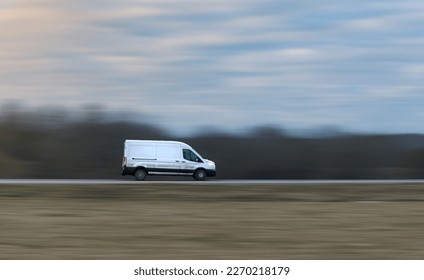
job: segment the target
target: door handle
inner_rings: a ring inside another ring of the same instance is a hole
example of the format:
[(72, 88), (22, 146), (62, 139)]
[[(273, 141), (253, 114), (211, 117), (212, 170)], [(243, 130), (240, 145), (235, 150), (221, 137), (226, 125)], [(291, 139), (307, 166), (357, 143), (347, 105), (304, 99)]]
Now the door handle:
[(179, 162), (179, 160), (174, 161), (177, 162)]

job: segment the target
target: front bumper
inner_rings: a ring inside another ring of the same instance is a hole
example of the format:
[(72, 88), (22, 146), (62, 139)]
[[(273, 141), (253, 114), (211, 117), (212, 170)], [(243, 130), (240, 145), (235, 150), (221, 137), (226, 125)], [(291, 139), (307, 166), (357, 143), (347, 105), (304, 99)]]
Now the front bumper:
[(206, 172), (208, 177), (212, 177), (216, 176), (216, 170), (208, 170), (207, 168)]

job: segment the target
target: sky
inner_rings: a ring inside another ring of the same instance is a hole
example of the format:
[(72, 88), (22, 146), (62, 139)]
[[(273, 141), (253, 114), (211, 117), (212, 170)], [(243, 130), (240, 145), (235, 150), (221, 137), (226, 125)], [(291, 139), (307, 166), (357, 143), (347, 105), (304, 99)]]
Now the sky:
[(107, 112), (131, 113), (131, 118), (178, 131), (192, 131), (207, 127), (235, 132), (253, 126), (270, 125), (295, 130), (322, 127), (334, 127), (357, 132), (400, 133), (424, 133), (424, 2), (420, 0), (230, 0), (1, 0), (0, 5), (0, 103), (14, 101), (27, 106), (46, 106), (76, 108), (89, 104), (98, 104)]

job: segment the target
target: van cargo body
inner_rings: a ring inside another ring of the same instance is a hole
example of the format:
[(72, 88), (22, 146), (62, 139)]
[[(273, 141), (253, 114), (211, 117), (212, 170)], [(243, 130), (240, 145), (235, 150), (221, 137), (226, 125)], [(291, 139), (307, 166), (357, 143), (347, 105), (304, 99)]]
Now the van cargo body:
[(144, 180), (147, 175), (177, 175), (192, 176), (197, 180), (204, 180), (209, 176), (216, 176), (216, 168), (214, 162), (203, 158), (192, 148), (188, 145), (182, 142), (172, 141), (134, 140), (126, 140), (124, 144), (124, 156), (122, 166), (122, 175), (133, 175), (138, 180)]

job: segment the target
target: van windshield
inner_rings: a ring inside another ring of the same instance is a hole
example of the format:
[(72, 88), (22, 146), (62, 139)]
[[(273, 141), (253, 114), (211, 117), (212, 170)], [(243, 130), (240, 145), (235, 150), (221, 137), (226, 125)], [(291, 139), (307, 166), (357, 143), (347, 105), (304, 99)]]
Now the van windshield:
[(202, 162), (202, 160), (194, 153), (190, 150), (188, 149), (183, 149), (183, 155), (184, 159), (195, 162)]

